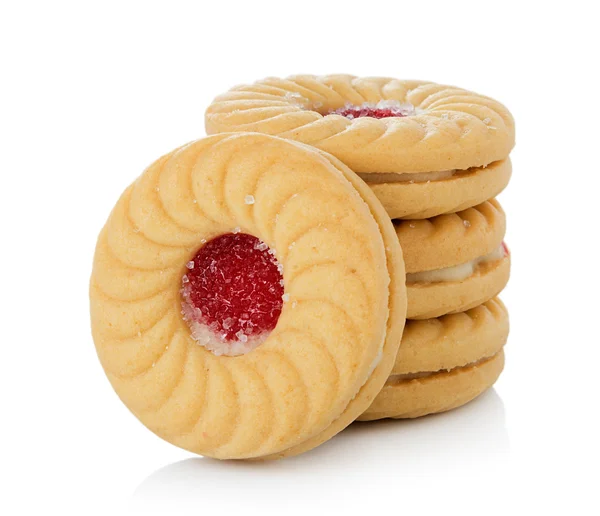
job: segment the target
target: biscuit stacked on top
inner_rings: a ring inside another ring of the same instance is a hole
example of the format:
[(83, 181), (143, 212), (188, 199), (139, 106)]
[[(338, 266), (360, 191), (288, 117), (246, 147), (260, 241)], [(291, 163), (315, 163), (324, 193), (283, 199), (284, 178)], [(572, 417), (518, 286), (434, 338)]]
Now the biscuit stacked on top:
[(508, 333), (508, 313), (497, 296), (508, 281), (510, 265), (509, 251), (504, 243), (505, 215), (495, 197), (506, 187), (511, 175), (510, 152), (514, 145), (514, 121), (508, 110), (496, 100), (463, 89), (420, 81), (407, 81), (388, 78), (359, 78), (347, 75), (316, 76), (302, 75), (285, 79), (269, 78), (251, 85), (239, 86), (216, 98), (205, 114), (208, 134), (237, 131), (260, 132), (306, 143), (329, 153), (344, 162), (368, 184), (394, 222), (405, 259), (408, 306), (406, 327), (392, 374), (361, 420), (413, 417), (448, 410), (469, 402), (495, 383), (504, 366), (504, 347)]

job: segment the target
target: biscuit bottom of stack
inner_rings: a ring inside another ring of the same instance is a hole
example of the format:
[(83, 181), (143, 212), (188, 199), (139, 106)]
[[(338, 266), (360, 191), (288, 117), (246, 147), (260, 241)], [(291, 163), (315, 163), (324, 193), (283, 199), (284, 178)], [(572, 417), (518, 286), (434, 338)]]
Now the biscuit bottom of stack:
[(467, 311), (431, 319), (407, 321), (402, 341), (395, 365), (388, 380), (369, 408), (357, 420), (364, 421), (386, 418), (413, 418), (454, 409), (468, 403), (492, 386), (498, 378), (504, 367), (504, 348), (509, 330), (508, 311), (497, 297)]

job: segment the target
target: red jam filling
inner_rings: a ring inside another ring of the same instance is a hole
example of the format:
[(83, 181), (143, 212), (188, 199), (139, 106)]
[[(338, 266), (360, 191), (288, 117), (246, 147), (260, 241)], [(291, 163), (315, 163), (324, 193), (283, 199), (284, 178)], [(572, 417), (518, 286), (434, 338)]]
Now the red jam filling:
[(502, 245), (504, 252), (505, 256), (509, 256), (510, 254), (509, 250), (505, 242), (503, 240)]
[(354, 105), (348, 104), (345, 106), (329, 112), (326, 114), (336, 114), (351, 119), (363, 117), (369, 117), (379, 119), (391, 117), (405, 117), (411, 115), (411, 106), (406, 106), (401, 104), (395, 105), (390, 105), (389, 103), (381, 102), (377, 104), (372, 104)]
[(191, 329), (194, 338), (219, 354), (228, 354), (227, 343), (235, 342), (244, 344), (261, 337), (275, 328), (282, 309), (284, 291), (281, 267), (266, 244), (254, 236), (242, 233), (229, 233), (217, 237), (203, 245), (187, 265), (188, 270), (182, 279), (183, 314)]

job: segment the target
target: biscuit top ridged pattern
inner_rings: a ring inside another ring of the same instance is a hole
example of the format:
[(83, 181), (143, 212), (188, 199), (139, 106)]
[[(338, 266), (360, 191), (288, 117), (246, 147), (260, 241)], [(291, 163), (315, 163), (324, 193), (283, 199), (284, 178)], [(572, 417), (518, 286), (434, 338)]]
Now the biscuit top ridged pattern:
[[(388, 319), (389, 279), (382, 236), (368, 206), (337, 168), (316, 150), (275, 138), (257, 135), (220, 135), (186, 145), (154, 162), (120, 197), (98, 239), (90, 287), (92, 330), (99, 358), (114, 389), (131, 411), (150, 429), (168, 441), (194, 452), (218, 458), (251, 458), (279, 452), (317, 435), (341, 415), (371, 374), (383, 347)], [(289, 296), (276, 327), (262, 345), (247, 354), (235, 357), (216, 356), (193, 340), (181, 314), (180, 282), (187, 263), (204, 241), (237, 228), (262, 240), (275, 250), (283, 269), (285, 291)], [(255, 197), (252, 206), (243, 202), (246, 195)]]
[(428, 219), (395, 221), (395, 227), (404, 255), (406, 270), (410, 273), (432, 270), (455, 266), (489, 254), (501, 245), (506, 229), (506, 218), (502, 208), (495, 198), (473, 207), (456, 213), (441, 215)]
[[(250, 85), (239, 86), (216, 98), (204, 114), (208, 134), (236, 131), (253, 131), (280, 136), (309, 144), (332, 154), (358, 173), (403, 173), (460, 170), (487, 165), (507, 157), (514, 144), (515, 137), (514, 120), (506, 107), (492, 99), (463, 89), (428, 82), (376, 77), (361, 78), (349, 75), (330, 75), (326, 76), (298, 75), (286, 79), (268, 78)], [(377, 119), (366, 117), (352, 119), (326, 113), (349, 104), (376, 103), (383, 100), (391, 100), (414, 105), (415, 115)]]

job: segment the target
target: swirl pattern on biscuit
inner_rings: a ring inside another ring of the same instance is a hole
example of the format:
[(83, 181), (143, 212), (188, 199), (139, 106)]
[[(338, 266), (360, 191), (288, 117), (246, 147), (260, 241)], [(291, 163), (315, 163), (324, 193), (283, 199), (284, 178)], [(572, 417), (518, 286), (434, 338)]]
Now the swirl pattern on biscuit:
[[(99, 236), (90, 287), (92, 330), (99, 358), (115, 391), (132, 412), (152, 431), (174, 444), (194, 452), (219, 458), (249, 458), (279, 452), (309, 439), (328, 427), (345, 409), (369, 377), (385, 339), (388, 312), (389, 276), (383, 273), (387, 263), (381, 235), (367, 205), (338, 169), (317, 152), (280, 139), (259, 135), (220, 135), (188, 144), (157, 160), (123, 193)], [(275, 250), (284, 272), (285, 291), (289, 296), (276, 326), (265, 342), (250, 353), (234, 357), (216, 356), (193, 340), (180, 312), (180, 287), (186, 264), (203, 242), (236, 229), (257, 236)], [(243, 200), (251, 194), (256, 202), (250, 206)], [(300, 167), (304, 174), (290, 173)]]
[[(427, 82), (375, 77), (361, 78), (349, 75), (330, 75), (326, 76), (298, 75), (286, 79), (268, 78), (250, 85), (239, 86), (217, 97), (206, 111), (205, 121), (208, 134), (244, 130), (276, 135), (310, 144), (336, 156), (357, 173), (429, 172), (484, 166), (507, 157), (514, 144), (514, 120), (504, 105), (490, 98), (459, 88)], [(376, 103), (383, 100), (407, 103), (414, 107), (415, 115), (377, 119), (368, 117), (351, 119), (329, 112), (349, 104)]]

